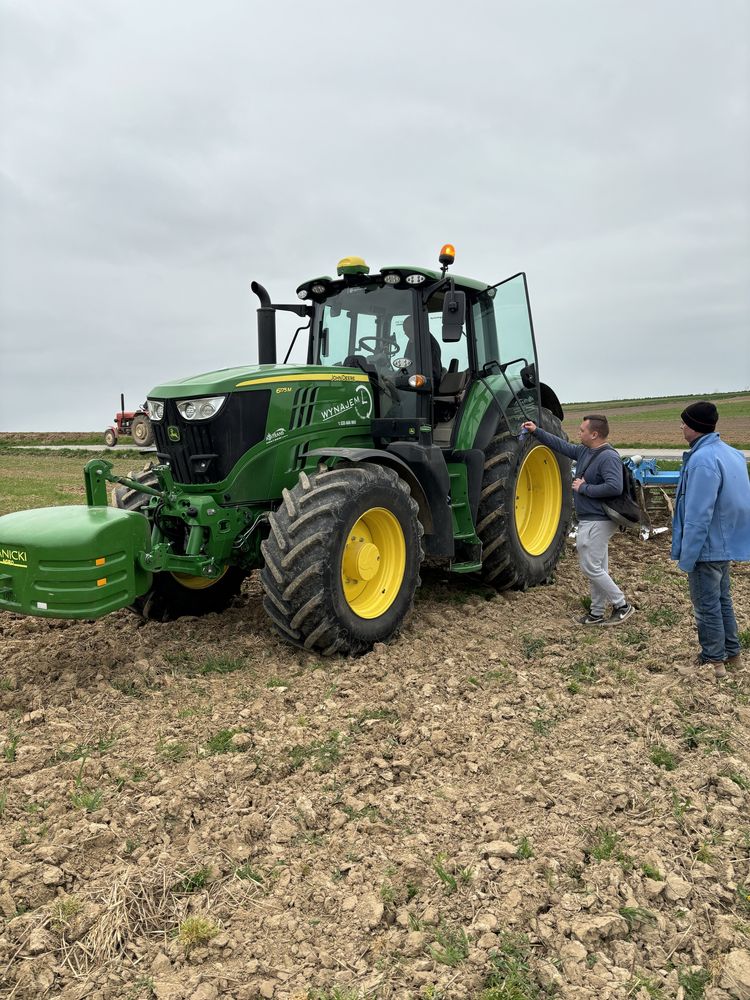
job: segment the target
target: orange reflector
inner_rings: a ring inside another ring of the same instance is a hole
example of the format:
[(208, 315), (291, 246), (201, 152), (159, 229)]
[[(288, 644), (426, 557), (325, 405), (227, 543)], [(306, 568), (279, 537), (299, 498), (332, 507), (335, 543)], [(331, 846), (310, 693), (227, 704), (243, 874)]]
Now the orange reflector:
[(96, 581), (98, 587), (104, 586), (107, 582), (107, 578), (101, 578)]
[(101, 557), (96, 559), (95, 564), (96, 566), (100, 566), (105, 564), (106, 560), (105, 557)]
[(411, 376), (408, 380), (409, 385), (414, 388), (419, 388), (423, 387), (426, 383), (426, 377), (421, 374), (416, 374)]

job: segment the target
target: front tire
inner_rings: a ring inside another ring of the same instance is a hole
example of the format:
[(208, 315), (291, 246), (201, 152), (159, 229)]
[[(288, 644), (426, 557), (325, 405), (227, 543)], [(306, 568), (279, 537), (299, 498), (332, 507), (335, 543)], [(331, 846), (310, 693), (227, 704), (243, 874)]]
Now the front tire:
[(138, 413), (133, 419), (131, 427), (131, 435), (135, 444), (139, 447), (148, 447), (153, 444), (155, 439), (152, 425), (149, 418), (146, 414)]
[(108, 428), (104, 434), (104, 442), (107, 447), (112, 447), (116, 446), (117, 442), (117, 437), (115, 432), (112, 428)]
[[(145, 619), (165, 622), (188, 616), (200, 617), (209, 613), (225, 611), (239, 591), (246, 572), (229, 565), (217, 579), (211, 579), (184, 574), (167, 572), (154, 573), (151, 589), (130, 605), (130, 609)], [(144, 513), (143, 508), (149, 501), (149, 496), (125, 486), (116, 486), (112, 493), (111, 502), (114, 507)], [(148, 486), (156, 487), (158, 482), (153, 470), (149, 468), (128, 477)]]
[[(531, 434), (520, 441), (507, 431), (493, 437), (485, 451), (485, 465), (479, 509), (477, 532), (483, 544), (483, 579), (498, 589), (524, 589), (549, 581), (562, 554), (572, 514), (571, 461), (542, 445)], [(556, 436), (565, 437), (560, 421), (548, 410), (542, 407), (540, 427)]]
[(269, 518), (271, 534), (260, 546), (266, 563), (261, 572), (265, 609), (282, 638), (304, 648), (327, 656), (336, 652), (358, 655), (369, 651), (375, 642), (388, 642), (398, 631), (412, 606), (423, 555), (421, 541), (423, 530), (417, 516), (418, 508), (407, 486), (392, 469), (366, 463), (301, 475), (293, 489), (282, 491), (283, 503)]

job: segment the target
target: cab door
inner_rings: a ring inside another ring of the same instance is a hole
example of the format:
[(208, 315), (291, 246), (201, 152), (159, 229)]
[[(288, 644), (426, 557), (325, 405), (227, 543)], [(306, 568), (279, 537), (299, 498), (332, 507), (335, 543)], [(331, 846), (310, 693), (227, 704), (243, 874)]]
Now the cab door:
[(540, 409), (540, 395), (537, 357), (532, 317), (525, 273), (519, 273), (490, 287), (477, 298), (472, 310), (478, 369), (492, 375), (499, 374), (502, 378), (493, 380), (499, 387), (498, 394), (511, 428), (529, 419), (539, 423)]

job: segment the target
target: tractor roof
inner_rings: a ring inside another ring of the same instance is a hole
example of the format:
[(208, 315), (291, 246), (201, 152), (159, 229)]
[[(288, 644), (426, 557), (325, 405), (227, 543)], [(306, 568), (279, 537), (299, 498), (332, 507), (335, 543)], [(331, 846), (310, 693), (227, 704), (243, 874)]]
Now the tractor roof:
[[(392, 274), (397, 273), (403, 276), (414, 274), (424, 275), (427, 283), (437, 281), (445, 275), (440, 271), (413, 265), (390, 265), (380, 269), (380, 275)], [(471, 291), (482, 291), (488, 288), (488, 283), (475, 279), (450, 273), (456, 287)], [(308, 289), (316, 283), (331, 285), (337, 281), (343, 284), (345, 279), (335, 279), (328, 275), (319, 275), (299, 284), (298, 289)], [(378, 276), (370, 273), (367, 277), (363, 275), (361, 280), (374, 279)]]

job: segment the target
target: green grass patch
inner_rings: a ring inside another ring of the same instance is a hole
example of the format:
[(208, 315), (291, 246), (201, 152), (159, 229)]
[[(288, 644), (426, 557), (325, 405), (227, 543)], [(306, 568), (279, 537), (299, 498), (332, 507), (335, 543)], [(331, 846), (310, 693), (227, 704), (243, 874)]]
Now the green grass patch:
[(526, 860), (534, 857), (534, 852), (532, 844), (528, 837), (524, 836), (519, 842), (516, 853), (517, 857)]
[(103, 792), (98, 789), (93, 789), (81, 788), (74, 792), (71, 792), (69, 798), (74, 808), (83, 809), (88, 813), (96, 812), (101, 807), (103, 800)]
[(174, 741), (160, 741), (157, 747), (159, 755), (165, 760), (174, 763), (180, 762), (187, 758), (189, 751), (187, 746), (184, 742)]
[(541, 736), (547, 736), (551, 732), (556, 720), (547, 718), (540, 713), (531, 722), (531, 729), (537, 734)]
[(522, 635), (521, 640), (521, 647), (523, 654), (526, 659), (534, 659), (538, 657), (546, 645), (546, 641), (544, 638), (530, 635)]
[(458, 882), (454, 875), (445, 868), (447, 858), (444, 853), (439, 853), (434, 860), (432, 864), (433, 869), (441, 882), (445, 888), (446, 894), (450, 895), (456, 892), (458, 887)]
[(656, 868), (647, 863), (641, 864), (641, 871), (646, 877), (655, 881), (663, 881), (663, 874)]
[(566, 668), (566, 673), (569, 679), (567, 690), (572, 694), (577, 694), (581, 691), (582, 687), (589, 686), (595, 683), (598, 678), (598, 672), (596, 666), (589, 660), (582, 660), (575, 662)]
[(743, 775), (741, 773), (732, 771), (733, 772), (728, 772), (723, 776), (729, 777), (738, 787), (744, 791), (750, 790), (750, 781)]
[(657, 917), (653, 912), (645, 908), (639, 907), (622, 907), (619, 911), (620, 916), (624, 918), (630, 931), (631, 931), (645, 924), (654, 925), (657, 921)]
[(711, 982), (711, 973), (705, 969), (701, 969), (693, 971), (689, 969), (680, 969), (678, 972), (678, 985), (682, 987), (684, 992), (684, 1000), (702, 1000), (705, 994), (705, 987)]
[(217, 733), (206, 741), (205, 747), (208, 752), (213, 755), (218, 755), (231, 752), (235, 749), (232, 743), (232, 737), (236, 734), (237, 730), (231, 729), (222, 729)]
[(733, 753), (733, 748), (731, 742), (731, 733), (725, 730), (720, 730), (710, 726), (686, 723), (683, 727), (682, 740), (688, 750), (692, 750), (702, 747), (706, 753), (715, 750), (722, 753)]
[(540, 1000), (549, 995), (535, 981), (530, 967), (532, 951), (528, 938), (524, 935), (502, 932), (497, 949), (490, 957), (490, 971), (483, 991), (480, 995), (480, 1000)]
[(656, 745), (651, 748), (650, 755), (650, 759), (656, 766), (661, 767), (668, 771), (672, 771), (676, 769), (678, 765), (678, 761), (675, 755), (666, 748), (660, 745)]
[(394, 710), (386, 708), (379, 708), (375, 709), (367, 709), (363, 711), (357, 716), (356, 721), (357, 726), (361, 726), (366, 723), (380, 721), (396, 724), (400, 721), (399, 714)]
[[(12, 451), (6, 448), (0, 448), (0, 515), (16, 511), (51, 506), (61, 506), (86, 503), (83, 469), (87, 461), (97, 456), (93, 453), (44, 451)], [(115, 475), (127, 475), (132, 470), (134, 461), (143, 462), (143, 457), (137, 451), (131, 454), (121, 453), (106, 456), (113, 462)]]
[(252, 868), (249, 862), (246, 863), (236, 868), (234, 874), (239, 879), (253, 882), (259, 885), (264, 883), (264, 879), (261, 873)]
[(71, 747), (65, 745), (54, 752), (49, 761), (50, 764), (69, 761), (86, 760), (95, 753), (101, 755), (108, 752), (116, 744), (117, 736), (113, 733), (108, 733), (100, 736), (90, 743), (76, 744)]
[(584, 848), (584, 853), (588, 860), (602, 861), (612, 859), (618, 844), (620, 843), (621, 837), (616, 831), (602, 827), (597, 827), (590, 835), (588, 843)]
[(469, 949), (469, 943), (467, 935), (463, 928), (439, 927), (435, 934), (435, 942), (430, 946), (429, 951), (431, 956), (435, 962), (454, 968), (461, 964), (468, 957)]
[(188, 953), (193, 947), (207, 944), (210, 940), (218, 934), (220, 929), (212, 920), (198, 916), (193, 916), (187, 918), (179, 924), (177, 935), (178, 939)]
[(625, 986), (627, 992), (626, 996), (630, 997), (645, 991), (652, 1000), (666, 1000), (666, 996), (663, 990), (656, 981), (638, 973)]
[(185, 872), (179, 880), (172, 886), (171, 891), (177, 894), (185, 894), (203, 890), (211, 879), (211, 869), (207, 867), (201, 867), (201, 868)]
[(305, 744), (299, 744), (292, 747), (289, 753), (292, 769), (295, 770), (302, 766), (305, 762), (310, 761), (314, 770), (320, 773), (325, 773), (333, 769), (340, 760), (341, 756), (341, 743), (339, 733), (335, 731), (329, 735), (328, 740), (315, 741)]
[(3, 749), (3, 758), (8, 763), (12, 763), (16, 761), (17, 755), (17, 748), (21, 737), (11, 729), (9, 729), (6, 738)]
[(663, 626), (670, 627), (676, 625), (679, 621), (681, 617), (680, 613), (673, 608), (665, 607), (648, 612), (646, 617), (649, 623), (655, 626)]

